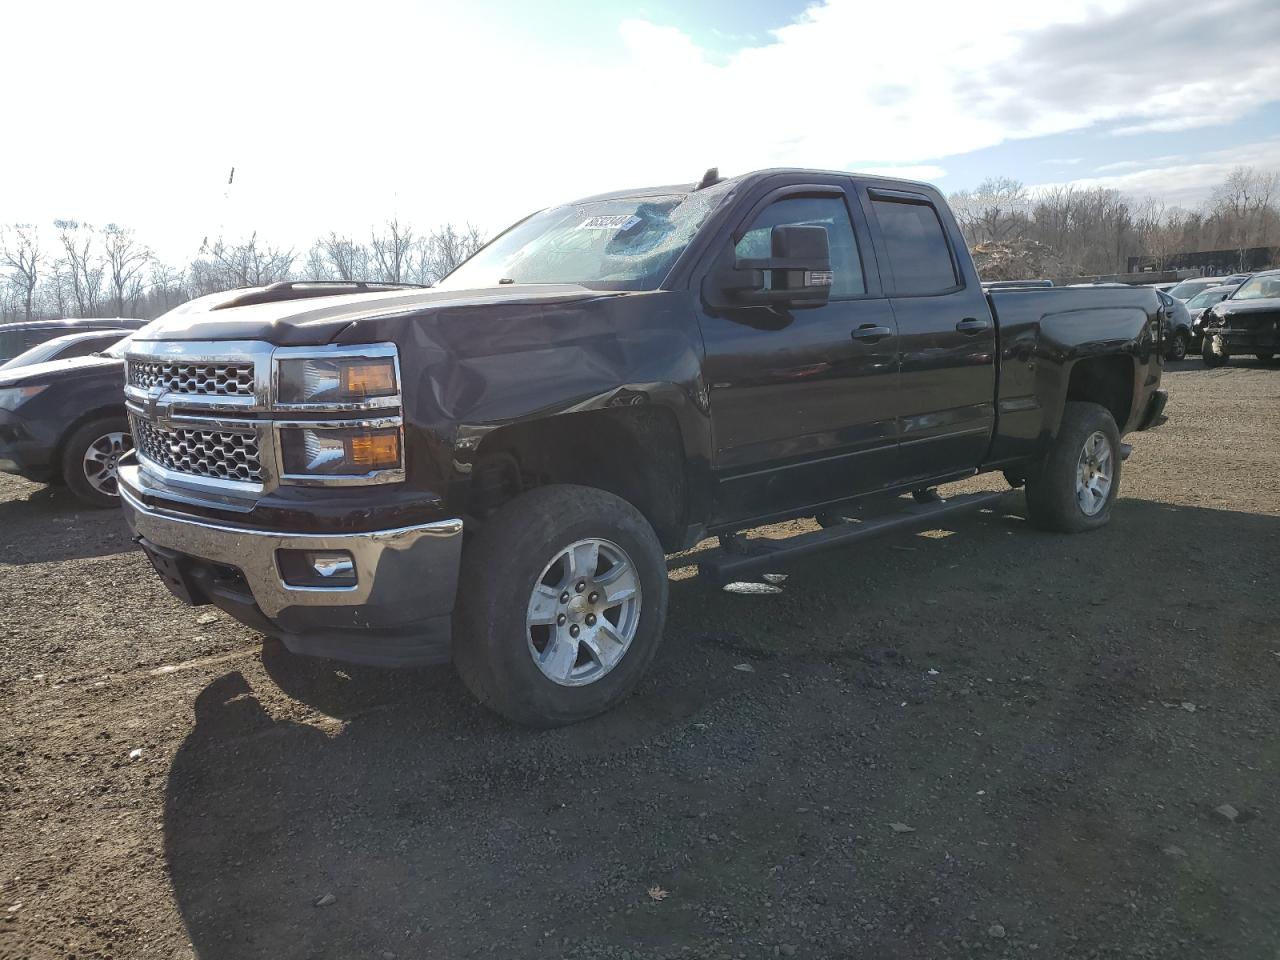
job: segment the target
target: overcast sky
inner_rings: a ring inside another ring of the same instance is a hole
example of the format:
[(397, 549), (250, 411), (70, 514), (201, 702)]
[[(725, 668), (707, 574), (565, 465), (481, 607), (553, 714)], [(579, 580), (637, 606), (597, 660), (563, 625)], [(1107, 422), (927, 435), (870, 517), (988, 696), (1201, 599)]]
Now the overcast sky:
[(237, 238), (253, 230), (277, 242), (305, 248), (321, 230), (358, 233), (394, 214), (422, 227), (469, 219), (491, 232), (541, 206), (610, 188), (694, 180), (712, 164), (728, 174), (779, 164), (891, 172), (932, 180), (949, 192), (998, 173), (1031, 183), (1100, 183), (1193, 206), (1237, 162), (1280, 168), (1280, 1), (1078, 3), (999, 0), (963, 3), (749, 0), (547, 3), (330, 2), (66, 0), (6, 6), (0, 75), (6, 95), (6, 134), (0, 156), (0, 222), (78, 220), (131, 225), (167, 259), (189, 258), (205, 236)]

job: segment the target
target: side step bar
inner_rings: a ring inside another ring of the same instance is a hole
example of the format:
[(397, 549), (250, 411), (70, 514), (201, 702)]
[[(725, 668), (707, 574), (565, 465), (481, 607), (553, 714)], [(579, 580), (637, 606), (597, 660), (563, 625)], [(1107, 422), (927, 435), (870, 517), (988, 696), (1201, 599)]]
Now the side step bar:
[(942, 519), (964, 512), (995, 505), (1006, 497), (1011, 491), (999, 491), (968, 494), (921, 504), (911, 504), (898, 512), (862, 521), (851, 521), (781, 540), (755, 539), (748, 541), (736, 536), (722, 537), (722, 548), (697, 559), (699, 573), (722, 584), (736, 581), (746, 574), (773, 569), (778, 561), (787, 560), (832, 547), (844, 546), (892, 533), (915, 529), (930, 529)]

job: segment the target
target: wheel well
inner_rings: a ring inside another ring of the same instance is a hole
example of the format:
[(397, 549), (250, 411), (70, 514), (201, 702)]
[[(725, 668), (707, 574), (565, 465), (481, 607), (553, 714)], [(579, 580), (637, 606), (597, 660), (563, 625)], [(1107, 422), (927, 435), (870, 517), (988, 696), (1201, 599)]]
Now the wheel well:
[(477, 450), (467, 495), (468, 514), (483, 519), (504, 503), (531, 488), (556, 483), (573, 483), (605, 490), (630, 502), (647, 518), (667, 551), (681, 548), (686, 518), (686, 471), (680, 432), (674, 414), (663, 408), (645, 407), (570, 413), (499, 428), (486, 436)]
[(53, 461), (53, 468), (58, 477), (61, 478), (63, 460), (67, 443), (72, 435), (83, 425), (97, 419), (102, 419), (110, 417), (118, 417), (127, 419), (127, 411), (122, 407), (113, 407), (107, 406), (88, 411), (80, 415), (66, 426), (58, 440)]
[(1072, 369), (1067, 394), (1067, 400), (1082, 401), (1097, 403), (1105, 407), (1111, 412), (1118, 429), (1123, 432), (1130, 415), (1133, 396), (1133, 368), (1131, 360), (1124, 356), (1087, 358), (1076, 363)]

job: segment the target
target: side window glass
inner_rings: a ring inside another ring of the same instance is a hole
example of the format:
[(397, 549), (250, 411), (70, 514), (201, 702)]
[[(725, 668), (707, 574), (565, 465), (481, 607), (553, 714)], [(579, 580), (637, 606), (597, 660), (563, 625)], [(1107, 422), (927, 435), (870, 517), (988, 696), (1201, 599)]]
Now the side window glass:
[(873, 204), (895, 280), (895, 292), (899, 295), (923, 295), (940, 293), (956, 287), (959, 282), (942, 225), (932, 204), (875, 198)]
[(858, 248), (848, 211), (842, 198), (833, 197), (792, 197), (773, 202), (759, 214), (735, 248), (735, 255), (741, 259), (762, 259), (771, 256), (771, 231), (774, 226), (785, 225), (823, 226), (827, 230), (833, 275), (831, 299), (855, 297), (864, 294), (866, 290)]

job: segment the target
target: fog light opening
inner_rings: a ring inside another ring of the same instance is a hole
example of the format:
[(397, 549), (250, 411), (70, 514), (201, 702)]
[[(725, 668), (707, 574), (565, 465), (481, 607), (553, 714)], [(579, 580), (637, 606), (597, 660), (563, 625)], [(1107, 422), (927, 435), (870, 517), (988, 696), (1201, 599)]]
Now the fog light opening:
[(282, 578), (287, 585), (297, 587), (338, 588), (354, 587), (357, 582), (357, 573), (351, 552), (339, 550), (309, 551), (305, 550), (280, 550), (277, 555)]

